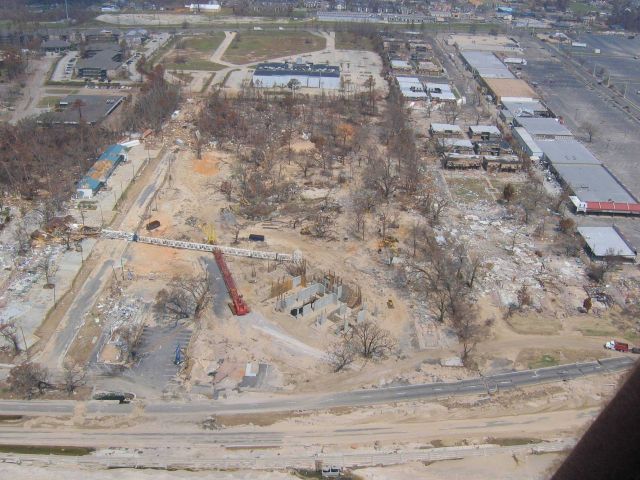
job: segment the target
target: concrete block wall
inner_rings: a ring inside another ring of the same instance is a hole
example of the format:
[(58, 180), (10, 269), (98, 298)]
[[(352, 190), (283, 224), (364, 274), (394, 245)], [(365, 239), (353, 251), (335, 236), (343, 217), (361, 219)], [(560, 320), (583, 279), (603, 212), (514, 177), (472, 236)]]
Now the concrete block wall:
[(313, 284), (296, 293), (289, 295), (285, 297), (279, 302), (278, 307), (281, 310), (287, 310), (292, 308), (298, 305), (306, 302), (311, 299), (315, 295), (324, 294), (325, 290), (324, 285), (320, 284)]

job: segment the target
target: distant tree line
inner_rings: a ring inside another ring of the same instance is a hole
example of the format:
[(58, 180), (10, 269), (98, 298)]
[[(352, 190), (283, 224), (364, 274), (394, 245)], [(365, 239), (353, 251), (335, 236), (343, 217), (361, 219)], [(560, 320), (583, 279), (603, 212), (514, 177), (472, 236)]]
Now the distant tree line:
[(612, 4), (613, 8), (609, 21), (609, 25), (620, 25), (629, 30), (636, 31), (640, 31), (640, 4), (631, 0), (614, 0)]

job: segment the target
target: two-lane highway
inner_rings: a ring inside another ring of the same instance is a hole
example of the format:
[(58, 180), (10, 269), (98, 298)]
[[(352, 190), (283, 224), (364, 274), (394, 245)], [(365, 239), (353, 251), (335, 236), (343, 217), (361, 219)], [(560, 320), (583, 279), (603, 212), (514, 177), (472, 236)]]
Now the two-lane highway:
[[(539, 384), (566, 381), (589, 375), (609, 373), (630, 369), (635, 363), (635, 358), (631, 356), (617, 356), (597, 361), (571, 364), (545, 368), (510, 372), (464, 380), (456, 382), (424, 384), (333, 393), (322, 395), (278, 395), (264, 401), (237, 399), (230, 401), (158, 402), (147, 402), (144, 406), (144, 412), (155, 416), (162, 415), (194, 415), (267, 412), (299, 410), (315, 410), (348, 406), (357, 406), (427, 399), (434, 399), (471, 394), (488, 393)], [(0, 412), (7, 414), (17, 414), (31, 416), (69, 416), (80, 403), (75, 401), (35, 401), (0, 401)], [(136, 404), (122, 405), (111, 402), (90, 401), (87, 405), (86, 413), (94, 415), (126, 415), (131, 413)]]

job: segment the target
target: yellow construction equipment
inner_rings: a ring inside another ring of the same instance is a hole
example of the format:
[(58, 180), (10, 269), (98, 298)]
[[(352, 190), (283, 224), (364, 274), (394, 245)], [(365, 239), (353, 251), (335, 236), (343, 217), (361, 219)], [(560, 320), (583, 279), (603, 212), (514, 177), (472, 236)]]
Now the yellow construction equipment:
[(202, 230), (205, 235), (206, 243), (209, 244), (215, 244), (217, 239), (215, 229), (213, 225), (214, 224), (205, 224), (201, 226)]

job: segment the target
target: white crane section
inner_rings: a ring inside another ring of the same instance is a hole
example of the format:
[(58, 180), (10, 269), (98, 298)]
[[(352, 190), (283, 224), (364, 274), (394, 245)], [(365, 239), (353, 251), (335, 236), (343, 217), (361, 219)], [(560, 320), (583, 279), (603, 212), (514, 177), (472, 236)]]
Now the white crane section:
[(141, 236), (136, 235), (132, 232), (102, 229), (101, 234), (104, 238), (113, 239), (120, 239), (154, 245), (191, 250), (207, 252), (212, 252), (218, 250), (227, 255), (269, 260), (289, 262), (296, 262), (302, 260), (302, 255), (300, 251), (297, 251), (292, 254), (287, 254), (275, 252), (252, 250), (225, 246), (182, 241), (160, 238)]

